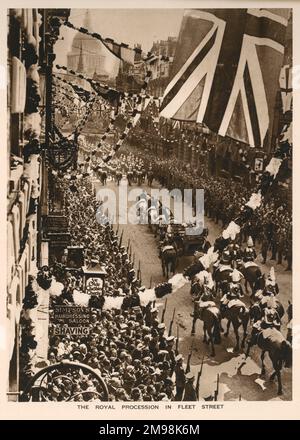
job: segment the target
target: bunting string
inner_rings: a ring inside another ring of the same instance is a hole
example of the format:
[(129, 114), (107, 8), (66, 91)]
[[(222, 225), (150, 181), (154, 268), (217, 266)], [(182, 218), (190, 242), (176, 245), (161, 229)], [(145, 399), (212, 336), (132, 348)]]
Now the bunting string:
[(66, 72), (75, 76), (88, 82), (98, 95), (102, 96), (105, 99), (107, 99), (112, 102), (119, 99), (120, 93), (115, 89), (111, 88), (105, 84), (101, 83), (90, 78), (80, 73), (66, 67), (67, 66), (56, 65), (56, 68), (59, 69), (66, 71)]
[(118, 151), (124, 142), (131, 128), (135, 127), (141, 116), (142, 111), (146, 109), (152, 99), (146, 95), (146, 90), (151, 77), (151, 71), (147, 71), (144, 83), (142, 87), (140, 95), (136, 101), (136, 105), (132, 113), (131, 117), (129, 121), (126, 125), (126, 127), (124, 131), (117, 142), (110, 151), (107, 156), (103, 160), (105, 164), (110, 161)]
[[(120, 96), (120, 99), (130, 99), (134, 100), (138, 99), (143, 92), (147, 88), (149, 80), (147, 80), (147, 85), (144, 80), (144, 82), (141, 86), (141, 93), (135, 93), (119, 91), (115, 89), (110, 87), (107, 85), (94, 80), (88, 77), (65, 66), (59, 65), (57, 63), (56, 68), (62, 70), (68, 73), (86, 81), (92, 86), (96, 93), (102, 95), (103, 93), (103, 98), (106, 99), (109, 92), (111, 97), (116, 96), (114, 97)], [(147, 94), (146, 93), (145, 97), (150, 98), (156, 105), (158, 109), (160, 105), (163, 98), (155, 96)], [(63, 81), (72, 86), (73, 84), (66, 80)], [(150, 72), (146, 72), (145, 79), (149, 73)]]
[(96, 94), (91, 91), (88, 91), (85, 89), (76, 84), (75, 84), (56, 74), (54, 74), (55, 79), (56, 79), (65, 84), (71, 87), (76, 95), (81, 99), (85, 98), (86, 101), (90, 100)]
[[(151, 72), (147, 72), (142, 90), (136, 102), (129, 121), (127, 122), (126, 127), (116, 144), (114, 145), (102, 160), (103, 163), (107, 164), (114, 156), (120, 148), (124, 142), (130, 130), (136, 125), (139, 120), (141, 116), (142, 111), (146, 109), (152, 99), (146, 95), (146, 89), (151, 76)], [(114, 128), (114, 125), (118, 109), (117, 106), (113, 111), (111, 116), (110, 123), (106, 131), (100, 140), (98, 144), (96, 149), (92, 150), (85, 159), (86, 163), (91, 163), (90, 172), (80, 173), (76, 175), (72, 173), (72, 180), (78, 179), (89, 176), (94, 171), (98, 171), (101, 166), (97, 165), (93, 166), (92, 162), (99, 148), (102, 148), (108, 133)]]
[[(76, 26), (68, 20), (66, 21), (62, 21), (61, 24), (69, 28), (90, 36), (96, 39), (102, 43), (108, 50), (111, 53), (119, 59), (128, 63), (132, 65), (138, 62), (151, 64), (159, 60), (165, 62), (172, 62), (174, 57), (170, 57), (162, 55), (158, 56), (151, 52), (148, 52), (146, 56), (142, 57), (143, 52), (141, 48), (137, 47), (131, 48), (128, 44), (115, 42), (113, 38), (105, 38), (98, 33), (92, 32), (85, 28)], [(136, 60), (137, 56), (138, 55), (142, 56), (140, 60)]]

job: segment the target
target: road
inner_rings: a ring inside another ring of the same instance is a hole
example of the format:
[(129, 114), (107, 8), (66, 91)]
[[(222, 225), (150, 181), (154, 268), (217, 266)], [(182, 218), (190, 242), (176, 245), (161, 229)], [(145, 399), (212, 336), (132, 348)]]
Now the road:
[[(256, 347), (252, 347), (250, 356), (246, 359), (242, 350), (238, 353), (232, 352), (236, 341), (232, 332), (226, 339), (223, 335), (221, 344), (216, 346), (216, 356), (211, 359), (209, 346), (202, 342), (203, 335), (202, 324), (198, 321), (196, 327), (196, 333), (194, 338), (191, 334), (193, 303), (189, 292), (190, 283), (168, 296), (167, 308), (165, 316), (166, 327), (168, 328), (175, 307), (175, 321), (172, 334), (176, 334), (177, 325), (179, 330), (179, 350), (183, 355), (186, 362), (190, 350), (193, 345), (191, 361), (191, 371), (197, 375), (204, 355), (203, 371), (200, 383), (200, 398), (204, 399), (212, 395), (216, 388), (216, 380), (219, 373), (219, 391), (218, 400), (228, 401), (233, 400), (292, 400), (292, 369), (282, 369), (283, 396), (277, 396), (277, 381), (272, 383), (267, 379), (273, 370), (270, 361), (266, 355), (267, 374), (265, 378), (260, 377), (260, 350)], [(123, 230), (123, 245), (127, 246), (129, 239), (134, 257), (136, 271), (140, 261), (142, 284), (148, 288), (166, 280), (162, 275), (161, 263), (158, 256), (157, 241), (147, 225), (139, 225), (128, 224), (119, 226), (119, 235)], [(286, 271), (284, 266), (275, 264), (275, 268), (277, 280), (280, 290), (279, 298), (285, 309), (292, 295), (292, 277), (291, 272)], [(221, 233), (221, 227), (205, 217), (205, 225), (209, 230), (208, 240), (213, 243), (215, 238)], [(177, 272), (181, 273), (185, 267), (191, 263), (193, 257), (181, 257), (178, 265)], [(263, 272), (268, 273), (273, 262), (268, 261), (264, 266), (261, 262), (263, 258), (259, 254), (257, 260)], [(118, 201), (118, 187), (110, 179), (105, 187), (114, 190)], [(157, 302), (161, 315), (165, 302), (164, 298)], [(282, 331), (285, 336), (287, 319), (285, 315), (283, 319)], [(95, 191), (103, 188), (98, 181), (95, 181)], [(149, 192), (151, 190), (145, 183), (142, 188)], [(126, 186), (127, 182), (124, 177), (120, 184)], [(160, 188), (159, 182), (154, 182), (153, 187)], [(245, 298), (246, 305), (250, 304), (249, 298)], [(225, 329), (226, 320), (221, 323)], [(135, 185), (127, 188), (132, 189)]]

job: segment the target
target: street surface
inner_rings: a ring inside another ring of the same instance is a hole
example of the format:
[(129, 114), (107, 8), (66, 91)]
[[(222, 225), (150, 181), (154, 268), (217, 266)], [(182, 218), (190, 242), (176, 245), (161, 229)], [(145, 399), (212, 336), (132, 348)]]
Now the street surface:
[[(249, 358), (245, 359), (243, 349), (238, 353), (234, 353), (235, 338), (232, 327), (227, 338), (222, 335), (221, 345), (216, 345), (216, 354), (214, 358), (209, 357), (210, 349), (202, 340), (203, 336), (202, 322), (197, 321), (195, 337), (191, 335), (193, 304), (190, 292), (190, 282), (180, 289), (169, 295), (156, 303), (161, 315), (167, 297), (167, 308), (164, 320), (167, 330), (175, 307), (175, 321), (173, 327), (173, 335), (177, 335), (177, 325), (179, 330), (179, 350), (183, 355), (186, 362), (190, 350), (193, 345), (191, 361), (191, 371), (197, 375), (204, 355), (204, 362), (202, 375), (200, 383), (200, 399), (212, 396), (216, 388), (217, 373), (220, 377), (218, 400), (292, 400), (292, 369), (282, 369), (283, 396), (277, 396), (277, 380), (270, 382), (269, 377), (273, 370), (267, 354), (265, 358), (267, 376), (260, 378), (261, 365), (260, 356), (261, 352), (258, 347), (252, 347)], [(134, 257), (136, 272), (140, 263), (142, 284), (149, 288), (167, 280), (162, 274), (161, 262), (158, 255), (158, 242), (148, 225), (139, 225), (128, 224), (119, 226), (119, 234), (123, 233), (123, 239), (122, 244), (127, 247), (129, 239)], [(258, 257), (256, 261), (264, 273), (268, 273), (273, 264), (280, 291), (279, 298), (286, 310), (288, 302), (292, 300), (292, 275), (290, 271), (285, 271), (286, 266), (278, 265), (273, 261), (267, 260), (267, 264), (263, 265), (261, 255), (257, 247)], [(208, 240), (213, 244), (215, 239), (223, 229), (205, 216), (204, 227), (208, 227), (209, 231)], [(185, 267), (192, 263), (193, 256), (184, 256), (179, 259), (177, 272), (182, 273)], [(106, 188), (114, 189), (118, 195), (118, 186), (109, 178)], [(282, 333), (286, 336), (287, 315), (283, 317)], [(95, 191), (103, 188), (99, 181), (95, 181)], [(144, 183), (142, 187), (150, 194), (151, 189)], [(246, 305), (250, 304), (249, 296), (243, 298)], [(160, 188), (159, 182), (154, 181), (153, 187)], [(126, 185), (126, 180), (124, 176), (120, 185)], [(222, 325), (225, 330), (226, 320), (222, 320)], [(127, 189), (135, 189), (137, 183)], [(250, 324), (247, 331), (250, 333)]]

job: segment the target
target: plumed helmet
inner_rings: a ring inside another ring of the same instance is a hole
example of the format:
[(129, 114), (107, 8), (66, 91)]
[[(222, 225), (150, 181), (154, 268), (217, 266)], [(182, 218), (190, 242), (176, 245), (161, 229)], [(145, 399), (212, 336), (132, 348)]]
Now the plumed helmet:
[(232, 273), (231, 274), (232, 282), (239, 282), (241, 278), (240, 279), (240, 274), (238, 270), (234, 269)]
[(253, 241), (251, 236), (249, 236), (248, 241), (247, 243), (248, 247), (253, 247)]

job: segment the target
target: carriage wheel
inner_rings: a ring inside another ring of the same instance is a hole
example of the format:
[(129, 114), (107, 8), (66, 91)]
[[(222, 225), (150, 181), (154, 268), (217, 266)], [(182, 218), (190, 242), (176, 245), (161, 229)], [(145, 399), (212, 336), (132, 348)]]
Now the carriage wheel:
[(88, 401), (93, 400), (108, 401), (108, 390), (105, 382), (99, 374), (94, 369), (87, 365), (80, 363), (67, 361), (64, 361), (45, 367), (35, 374), (28, 382), (23, 392), (20, 397), (20, 401), (36, 401), (40, 402), (49, 401), (71, 401), (75, 400)]

